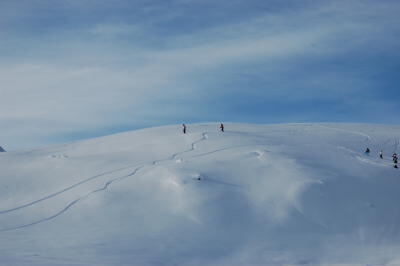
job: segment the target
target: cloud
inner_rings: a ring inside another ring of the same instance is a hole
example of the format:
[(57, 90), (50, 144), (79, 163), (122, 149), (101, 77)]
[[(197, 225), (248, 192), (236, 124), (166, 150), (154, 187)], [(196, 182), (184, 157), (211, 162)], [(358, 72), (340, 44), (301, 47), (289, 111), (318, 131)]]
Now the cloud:
[[(2, 17), (4, 43), (0, 47), (3, 54), (0, 66), (1, 95), (3, 102), (0, 108), (0, 123), (8, 125), (7, 134), (0, 135), (10, 145), (19, 147), (17, 138), (11, 137), (22, 130), (14, 121), (27, 125), (22, 129), (38, 139), (38, 145), (45, 143), (46, 137), (86, 131), (101, 133), (105, 127), (146, 126), (176, 122), (184, 119), (190, 121), (225, 119), (234, 120), (239, 118), (247, 121), (266, 122), (271, 120), (261, 118), (264, 111), (271, 115), (271, 107), (281, 121), (316, 119), (339, 119), (321, 106), (320, 116), (315, 117), (315, 109), (311, 113), (303, 106), (328, 102), (350, 111), (363, 104), (350, 100), (356, 96), (367, 102), (378, 100), (383, 103), (381, 113), (392, 112), (392, 105), (385, 106), (386, 98), (375, 98), (381, 82), (388, 74), (382, 73), (376, 77), (377, 69), (386, 67), (389, 71), (397, 64), (398, 58), (389, 66), (383, 61), (376, 65), (377, 58), (391, 57), (400, 41), (395, 37), (399, 30), (396, 20), (400, 5), (394, 1), (379, 3), (371, 1), (349, 1), (345, 3), (322, 1), (318, 3), (305, 1), (303, 7), (288, 1), (292, 6), (272, 1), (269, 5), (256, 1), (246, 4), (236, 0), (225, 17), (223, 10), (225, 4), (221, 2), (175, 1), (168, 4), (155, 1), (150, 3), (118, 1), (111, 5), (107, 4), (95, 5), (90, 1), (68, 1), (58, 10), (48, 1), (34, 7), (28, 2), (2, 4), (1, 16), (6, 12), (14, 15)], [(364, 119), (363, 114), (354, 112), (353, 120)], [(31, 24), (22, 27), (18, 17)], [(41, 124), (42, 133), (34, 127)]]

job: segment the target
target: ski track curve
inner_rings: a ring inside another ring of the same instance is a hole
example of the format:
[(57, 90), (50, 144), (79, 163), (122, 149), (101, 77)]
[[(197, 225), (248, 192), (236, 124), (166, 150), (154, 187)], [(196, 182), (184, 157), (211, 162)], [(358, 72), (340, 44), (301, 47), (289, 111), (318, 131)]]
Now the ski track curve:
[[(220, 152), (228, 150), (236, 149), (244, 147), (261, 146), (267, 145), (268, 144), (264, 144), (260, 143), (261, 144), (257, 144), (239, 145), (235, 146), (227, 147), (204, 153), (195, 155), (189, 157), (189, 159), (201, 157), (205, 156), (219, 152)], [(269, 150), (265, 150), (263, 151), (270, 152)]]
[[(319, 125), (319, 127), (345, 132), (357, 135), (362, 136), (366, 138), (365, 141), (366, 142), (375, 147), (376, 147), (376, 150), (381, 150), (377, 147), (383, 147), (390, 142), (393, 138), (390, 138), (385, 141), (381, 144), (377, 143), (377, 141), (374, 141), (372, 137), (365, 133), (357, 131), (349, 130), (338, 128), (327, 126)], [(394, 138), (393, 152), (393, 153), (397, 151), (398, 147), (400, 144), (400, 139), (398, 139)]]
[(106, 175), (115, 173), (124, 170), (135, 167), (136, 166), (128, 166), (126, 167), (120, 168), (101, 173), (97, 175), (87, 178), (70, 186), (58, 191), (41, 198), (36, 200), (13, 208), (2, 210), (0, 210), (0, 215), (3, 214), (11, 212), (31, 206), (43, 201), (50, 199), (77, 187), (90, 181)]
[[(319, 127), (335, 130), (349, 133), (361, 136), (366, 137), (366, 141), (372, 145), (377, 147), (383, 147), (389, 143), (393, 140), (394, 140), (393, 150), (392, 154), (396, 152), (400, 144), (400, 139), (394, 138), (390, 138), (385, 141), (380, 145), (375, 142), (375, 144), (374, 145), (372, 137), (365, 133), (357, 131), (343, 129), (327, 126), (319, 125)], [(350, 149), (344, 147), (340, 147), (352, 152), (353, 153), (359, 155), (354, 157), (360, 161), (367, 163), (382, 166), (386, 166), (384, 167), (390, 166), (390, 160), (385, 159), (381, 162), (375, 161), (377, 162), (370, 160), (372, 159), (364, 158), (362, 157), (360, 152), (356, 152)], [(378, 148), (376, 149), (379, 150)]]
[[(20, 225), (18, 226), (0, 229), (0, 232), (5, 232), (24, 228), (36, 225), (56, 218), (64, 213), (77, 203), (87, 198), (91, 195), (105, 190), (113, 183), (119, 180), (121, 180), (135, 175), (143, 168), (150, 163), (144, 163), (136, 168), (132, 173), (112, 179), (106, 182), (104, 186), (87, 193), (87, 194), (76, 199), (71, 202), (61, 210), (54, 214), (45, 218), (26, 224)], [(114, 170), (88, 178), (71, 186), (57, 192), (49, 195), (33, 202), (0, 212), (2, 214), (14, 211), (28, 207), (49, 199), (61, 194), (69, 190), (98, 177), (103, 175), (117, 172), (123, 169), (128, 169), (133, 167), (131, 166), (127, 167)], [(155, 165), (160, 162), (173, 160), (179, 155), (193, 151), (196, 149), (196, 144), (197, 144), (208, 139), (207, 132), (202, 133), (202, 138), (192, 143), (190, 149), (180, 152), (176, 153), (172, 155), (166, 159), (157, 160), (153, 161), (150, 165)]]
[(61, 210), (58, 212), (50, 216), (33, 222), (15, 227), (0, 229), (0, 232), (3, 232), (15, 230), (24, 228), (38, 224), (51, 220), (63, 214), (64, 213), (74, 205), (78, 203), (78, 202), (87, 198), (91, 195), (98, 192), (106, 190), (111, 184), (115, 182), (134, 175), (141, 169), (146, 166), (144, 165), (137, 167), (133, 172), (127, 175), (115, 178), (105, 183), (103, 187), (99, 188), (88, 193), (87, 194), (76, 199), (71, 202)]
[(387, 167), (392, 165), (392, 160), (387, 157), (387, 156), (382, 159), (380, 159), (377, 157), (372, 157), (368, 155), (364, 155), (364, 153), (362, 152), (357, 152), (353, 150), (343, 146), (338, 146), (337, 148), (347, 152), (352, 158), (357, 160), (363, 163), (365, 163), (369, 164), (383, 167)]
[[(108, 171), (92, 176), (74, 184), (58, 191), (31, 202), (20, 205), (16, 207), (3, 210), (0, 210), (0, 215), (11, 212), (28, 207), (57, 196), (68, 191), (86, 183), (93, 180), (103, 176), (115, 173), (121, 171), (131, 168), (139, 166), (137, 165), (128, 166)], [(152, 162), (153, 166), (160, 162), (171, 160), (175, 159), (178, 155), (193, 151), (195, 149), (195, 145), (200, 142), (206, 140), (208, 137), (207, 133), (202, 133), (202, 139), (198, 140), (191, 144), (191, 149), (173, 154), (172, 156), (166, 159), (157, 160)]]
[(208, 139), (208, 135), (207, 132), (203, 132), (205, 133), (202, 133), (202, 138), (196, 141), (191, 144), (191, 148), (187, 150), (180, 152), (176, 153), (165, 159), (157, 160), (153, 161), (152, 164), (152, 165), (156, 165), (161, 162), (167, 161), (174, 160), (180, 155), (190, 152), (194, 151), (196, 148), (196, 144), (197, 144)]
[(372, 141), (372, 138), (367, 134), (362, 132), (350, 130), (338, 128), (328, 126), (318, 125), (319, 127), (333, 130), (340, 131), (353, 134), (356, 135), (362, 136), (366, 138), (365, 142), (366, 141), (368, 142)]

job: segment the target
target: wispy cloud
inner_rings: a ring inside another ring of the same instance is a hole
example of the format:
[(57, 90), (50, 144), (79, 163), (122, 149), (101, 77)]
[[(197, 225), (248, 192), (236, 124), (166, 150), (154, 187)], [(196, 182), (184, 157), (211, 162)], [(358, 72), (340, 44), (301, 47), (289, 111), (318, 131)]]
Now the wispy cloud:
[[(381, 103), (379, 112), (385, 116), (385, 122), (399, 122), (393, 114), (392, 89), (382, 87), (382, 80), (387, 84), (396, 84), (399, 78), (393, 74), (399, 63), (396, 50), (399, 44), (398, 35), (400, 28), (396, 22), (400, 5), (394, 1), (378, 3), (374, 1), (318, 2), (304, 1), (304, 6), (291, 1), (250, 2), (236, 1), (228, 8), (225, 3), (217, 1), (169, 1), (133, 2), (120, 0), (96, 5), (91, 1), (67, 1), (59, 7), (50, 1), (32, 2), (2, 2), (0, 10), (0, 35), (2, 39), (0, 46), (0, 74), (1, 88), (0, 123), (8, 128), (0, 134), (3, 146), (22, 147), (46, 143), (46, 137), (60, 136), (87, 131), (104, 134), (103, 128), (136, 127), (179, 122), (184, 119), (190, 121), (225, 119), (235, 121), (272, 122), (319, 120), (368, 121), (369, 113), (356, 112), (357, 108), (363, 109), (363, 103), (352, 101), (354, 97), (362, 99), (365, 104)], [(33, 136), (30, 143), (22, 144), (17, 134), (23, 130)], [(386, 89), (389, 95), (376, 93)], [(336, 114), (341, 109), (346, 115)]]

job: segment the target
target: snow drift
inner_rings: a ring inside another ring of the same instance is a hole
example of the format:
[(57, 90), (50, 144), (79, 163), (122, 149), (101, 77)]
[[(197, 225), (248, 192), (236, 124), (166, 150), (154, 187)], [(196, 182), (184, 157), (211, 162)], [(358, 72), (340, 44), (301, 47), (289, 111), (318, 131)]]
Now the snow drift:
[[(171, 126), (141, 130), (26, 152), (9, 152), (0, 154), (1, 193), (0, 198), (0, 265), (260, 265), (389, 264), (400, 264), (400, 171), (393, 168), (390, 156), (399, 149), (400, 126), (348, 124), (292, 124), (272, 125), (226, 124), (224, 133), (218, 131), (218, 123), (188, 125), (188, 134), (183, 135), (179, 126)], [(367, 146), (372, 150), (370, 156), (363, 153)], [(380, 150), (384, 151), (384, 160), (377, 157)]]

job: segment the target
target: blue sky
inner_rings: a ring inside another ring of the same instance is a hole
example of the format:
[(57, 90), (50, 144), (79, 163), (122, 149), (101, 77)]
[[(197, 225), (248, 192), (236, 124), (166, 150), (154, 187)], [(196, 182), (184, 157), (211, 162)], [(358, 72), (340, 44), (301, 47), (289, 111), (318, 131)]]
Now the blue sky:
[(160, 125), (209, 121), (223, 121), (263, 123), (310, 122), (359, 122), (399, 124), (399, 116), (400, 22), (399, 24), (400, 1), (350, 0), (346, 1), (270, 0), (115, 0), (111, 1), (89, 0), (1, 0), (0, 5), (0, 145), (9, 150), (23, 149), (103, 135), (126, 130)]

